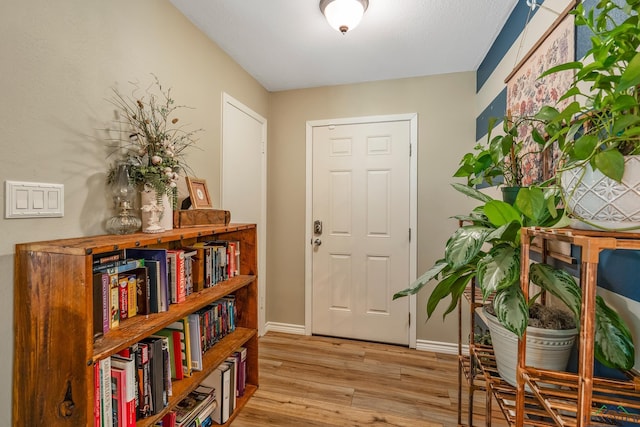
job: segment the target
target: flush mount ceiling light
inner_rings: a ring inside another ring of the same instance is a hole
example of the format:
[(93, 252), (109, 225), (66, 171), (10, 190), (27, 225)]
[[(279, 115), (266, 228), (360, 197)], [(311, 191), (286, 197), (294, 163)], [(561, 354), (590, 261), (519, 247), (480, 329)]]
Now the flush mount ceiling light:
[(359, 24), (362, 17), (368, 6), (369, 0), (320, 0), (320, 9), (327, 20), (330, 26), (344, 34), (348, 31), (352, 30)]

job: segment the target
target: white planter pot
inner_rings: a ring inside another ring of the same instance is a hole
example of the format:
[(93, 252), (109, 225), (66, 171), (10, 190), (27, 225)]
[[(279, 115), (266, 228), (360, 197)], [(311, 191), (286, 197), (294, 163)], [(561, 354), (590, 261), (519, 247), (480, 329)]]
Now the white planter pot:
[(155, 190), (144, 190), (140, 192), (141, 196), (141, 208), (142, 232), (153, 233), (165, 231), (173, 229), (173, 213), (172, 204), (169, 199), (169, 198), (165, 193), (162, 197), (160, 206), (158, 204)]
[[(565, 371), (578, 331), (577, 329), (565, 330), (557, 330), (528, 327), (527, 332), (526, 351), (526, 365), (546, 369), (561, 371)], [(487, 325), (490, 331), (498, 372), (505, 381), (515, 387), (516, 383), (516, 372), (518, 348), (518, 340), (517, 336), (503, 327), (495, 316), (488, 313), (481, 306), (482, 317), (487, 320)]]
[(568, 212), (573, 216), (571, 224), (573, 228), (593, 230), (640, 231), (640, 156), (626, 156), (625, 161), (625, 171), (621, 184), (605, 176), (599, 171), (594, 171), (590, 165), (583, 168), (570, 169), (563, 172), (560, 177), (561, 185), (567, 205)]

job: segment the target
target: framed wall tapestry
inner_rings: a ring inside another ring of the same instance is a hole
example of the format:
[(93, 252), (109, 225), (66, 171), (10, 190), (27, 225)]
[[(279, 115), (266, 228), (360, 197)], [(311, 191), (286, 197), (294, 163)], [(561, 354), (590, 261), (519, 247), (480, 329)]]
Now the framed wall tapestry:
[[(538, 79), (539, 75), (548, 69), (556, 65), (575, 60), (575, 28), (573, 15), (568, 15), (568, 7), (514, 69), (505, 81), (507, 85), (507, 115), (515, 118), (521, 116), (531, 116), (537, 113), (543, 105), (551, 105), (561, 109), (570, 103), (570, 99), (558, 103), (558, 98), (567, 90), (573, 79), (573, 71), (565, 71), (547, 76), (542, 79)], [(558, 157), (557, 148), (544, 155), (540, 153), (538, 144), (533, 141), (526, 125), (519, 129), (519, 135), (524, 144), (522, 153), (527, 153), (521, 163), (523, 179), (523, 186), (539, 183), (553, 176)]]

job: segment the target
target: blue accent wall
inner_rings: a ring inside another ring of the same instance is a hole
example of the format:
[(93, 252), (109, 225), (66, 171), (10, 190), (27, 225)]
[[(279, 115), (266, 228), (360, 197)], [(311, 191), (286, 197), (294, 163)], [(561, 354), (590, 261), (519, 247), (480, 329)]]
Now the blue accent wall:
[(504, 88), (485, 109), (476, 119), (476, 142), (482, 138), (487, 134), (489, 118), (494, 117), (499, 119), (496, 124), (503, 120), (506, 110), (506, 101), (507, 89), (506, 86)]
[[(491, 74), (518, 37), (526, 25), (528, 17), (532, 17), (539, 9), (538, 7), (533, 11), (527, 6), (525, 1), (519, 0), (517, 4), (485, 57), (477, 70), (477, 85), (476, 92), (480, 90)], [(543, 0), (538, 3), (542, 4)]]

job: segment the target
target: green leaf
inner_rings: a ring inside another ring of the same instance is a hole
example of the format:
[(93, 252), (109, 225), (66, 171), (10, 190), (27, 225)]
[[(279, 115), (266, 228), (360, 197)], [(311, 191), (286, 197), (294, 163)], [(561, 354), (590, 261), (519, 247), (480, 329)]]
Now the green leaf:
[(546, 204), (543, 191), (539, 188), (535, 187), (525, 187), (520, 190), (516, 199), (515, 205), (526, 217), (532, 219), (536, 226), (540, 223), (542, 218), (544, 217)]
[(595, 166), (605, 175), (618, 182), (621, 182), (624, 171), (624, 157), (618, 150), (610, 149), (597, 153), (594, 157)]
[(579, 321), (581, 306), (581, 291), (573, 276), (563, 270), (557, 269), (546, 264), (533, 263), (530, 267), (529, 277), (531, 282), (539, 286), (561, 300), (572, 312), (577, 323)]
[(582, 136), (576, 140), (574, 147), (574, 154), (577, 159), (582, 160), (587, 159), (592, 154), (599, 142), (598, 136), (594, 135), (588, 134)]
[(452, 186), (458, 191), (468, 196), (485, 203), (493, 200), (491, 197), (479, 191), (472, 187), (462, 184), (457, 183), (453, 183)]
[(640, 118), (636, 115), (632, 114), (626, 114), (622, 116), (618, 116), (615, 120), (612, 130), (612, 135), (618, 135), (626, 129), (627, 127), (635, 125), (640, 122)]
[(428, 270), (424, 273), (411, 284), (410, 287), (404, 290), (397, 292), (393, 297), (394, 300), (398, 298), (416, 294), (430, 281), (436, 277), (448, 266), (447, 262), (443, 260), (439, 260)]
[(485, 301), (492, 293), (506, 288), (518, 282), (520, 274), (520, 249), (507, 245), (500, 245), (492, 248), (487, 255), (481, 258), (477, 265), (477, 283), (481, 290)]
[(452, 284), (451, 289), (451, 301), (449, 305), (443, 314), (443, 319), (456, 308), (459, 301), (465, 289), (470, 281), (475, 275), (475, 273), (461, 276)]
[(528, 316), (529, 318), (528, 308), (521, 290), (519, 286), (511, 286), (496, 294), (493, 304), (497, 317), (501, 324), (508, 330), (521, 338), (528, 325)]
[(453, 177), (466, 177), (470, 176), (473, 172), (473, 168), (470, 165), (466, 164), (464, 165), (463, 165), (454, 173)]
[(615, 99), (613, 106), (613, 110), (618, 111), (623, 110), (627, 110), (632, 108), (637, 107), (638, 103), (634, 96), (628, 95), (621, 95)]
[(485, 214), (491, 223), (497, 227), (510, 223), (514, 221), (521, 223), (521, 215), (515, 208), (506, 202), (495, 200), (491, 200), (485, 204), (484, 209)]
[(628, 64), (621, 76), (617, 87), (616, 88), (616, 92), (620, 93), (625, 91), (630, 88), (637, 86), (640, 82), (640, 53), (636, 53), (636, 54)]
[(475, 225), (473, 226), (465, 226), (458, 228), (455, 232), (449, 239), (446, 244), (445, 251), (445, 260), (453, 270), (457, 269), (469, 263), (480, 251), (485, 241), (487, 236), (491, 233), (492, 229)]
[(488, 235), (486, 241), (491, 242), (511, 242), (515, 245), (519, 244), (519, 237), (521, 226), (520, 221), (514, 221), (507, 224), (502, 225)]
[(442, 299), (446, 297), (451, 294), (452, 288), (454, 284), (460, 277), (463, 274), (462, 271), (457, 271), (446, 277), (436, 285), (428, 299), (427, 304), (427, 317), (431, 317), (435, 309)]
[(597, 296), (596, 301), (595, 343), (594, 352), (597, 359), (606, 366), (621, 369), (627, 370), (633, 367), (635, 359), (634, 347), (630, 331), (618, 314), (607, 305), (601, 297)]
[(546, 122), (547, 121), (551, 121), (555, 119), (559, 114), (558, 110), (550, 106), (546, 106), (541, 107), (540, 111), (534, 116), (535, 118)]
[(531, 135), (533, 140), (538, 144), (543, 146), (547, 143), (545, 139), (536, 128), (532, 128), (531, 131)]

